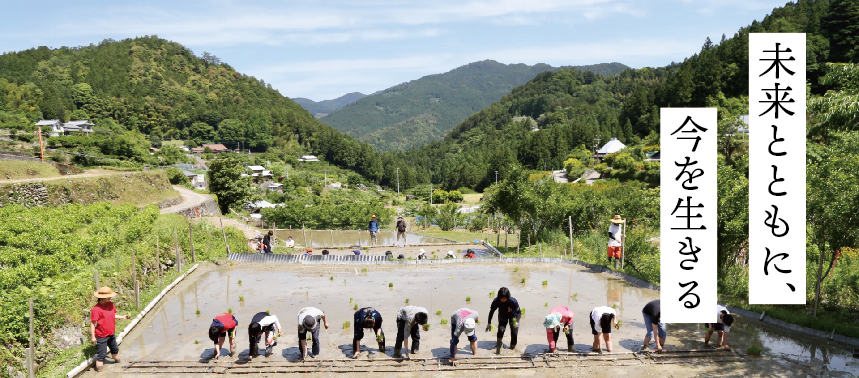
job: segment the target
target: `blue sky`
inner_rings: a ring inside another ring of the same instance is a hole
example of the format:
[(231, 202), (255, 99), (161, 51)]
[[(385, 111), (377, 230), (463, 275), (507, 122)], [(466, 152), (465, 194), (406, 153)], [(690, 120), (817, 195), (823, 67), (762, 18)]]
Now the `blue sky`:
[(716, 43), (724, 33), (730, 38), (739, 28), (761, 19), (786, 0), (509, 0), (493, 1), (459, 0), (412, 1), (400, 0), (306, 1), (247, 1), (225, 0), (199, 1), (113, 1), (55, 2), (35, 0), (4, 3), (5, 16), (0, 24), (0, 52), (15, 51), (42, 45), (53, 47), (88, 45), (109, 38), (117, 40), (135, 36), (154, 35), (181, 43), (199, 55), (206, 50), (241, 72), (264, 80), (286, 96), (325, 100), (356, 91), (370, 93), (430, 74), (441, 73), (478, 60), (491, 59), (506, 63), (546, 63), (554, 66), (620, 62), (633, 67), (662, 66), (697, 53), (708, 35)]

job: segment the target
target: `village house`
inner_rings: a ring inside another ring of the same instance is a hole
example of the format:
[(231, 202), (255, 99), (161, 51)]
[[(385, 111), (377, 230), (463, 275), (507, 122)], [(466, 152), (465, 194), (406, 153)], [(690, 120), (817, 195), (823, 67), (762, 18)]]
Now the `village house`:
[(228, 148), (222, 144), (204, 144), (199, 147), (192, 148), (192, 153), (199, 157), (204, 153), (206, 148), (208, 148), (214, 153), (218, 153), (231, 152)]
[[(65, 135), (69, 135), (76, 132), (81, 132), (85, 135), (88, 135), (93, 132), (93, 126), (96, 126), (87, 120), (74, 120), (67, 123), (63, 123), (55, 119), (50, 120), (40, 120), (34, 125), (47, 128), (42, 131), (46, 133), (51, 137)], [(50, 130), (46, 129), (50, 128)]]
[(191, 184), (194, 189), (198, 189), (205, 190), (207, 187), (205, 176), (204, 174), (200, 174), (194, 173), (183, 169), (183, 174), (188, 178)]
[(592, 156), (593, 158), (600, 159), (604, 158), (607, 154), (615, 153), (621, 150), (626, 147), (625, 145), (616, 138), (612, 138), (604, 145), (603, 145), (601, 149)]

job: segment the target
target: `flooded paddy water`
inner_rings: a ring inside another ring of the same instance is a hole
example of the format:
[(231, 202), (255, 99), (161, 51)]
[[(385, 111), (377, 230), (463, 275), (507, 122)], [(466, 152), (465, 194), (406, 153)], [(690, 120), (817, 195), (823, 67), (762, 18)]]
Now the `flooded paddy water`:
[[(276, 237), (281, 240), (286, 240), (290, 235), (295, 240), (297, 244), (305, 245), (305, 235), (307, 242), (306, 244), (312, 248), (355, 248), (371, 246), (371, 240), (368, 231), (364, 230), (307, 230), (295, 229), (291, 230), (279, 229), (274, 231)], [(454, 244), (455, 242), (445, 239), (411, 233), (407, 232), (406, 241), (409, 245), (419, 245), (423, 246), (436, 245)], [(397, 241), (396, 230), (380, 230), (377, 236), (377, 245), (394, 246)], [(400, 238), (399, 245), (403, 246), (403, 240)]]
[[(106, 364), (110, 376), (146, 376), (159, 370), (128, 368), (128, 361), (148, 361), (143, 364), (191, 366), (197, 376), (219, 373), (251, 373), (269, 377), (276, 372), (320, 372), (324, 375), (341, 375), (344, 370), (360, 376), (360, 370), (347, 370), (370, 359), (393, 366), (415, 367), (409, 375), (458, 377), (462, 371), (426, 372), (426, 364), (437, 364), (433, 359), (403, 363), (385, 359), (393, 355), (397, 310), (407, 303), (429, 309), (431, 330), (421, 333), (421, 351), (415, 358), (447, 358), (451, 326), (440, 324), (455, 310), (464, 306), (479, 311), (478, 357), (494, 356), (495, 332), (484, 332), (492, 298), (489, 294), (506, 285), (525, 311), (520, 321), (519, 340), (516, 350), (509, 350), (509, 327), (501, 357), (496, 363), (524, 363), (520, 356), (544, 353), (548, 347), (542, 322), (551, 307), (565, 304), (575, 312), (573, 332), (577, 352), (589, 352), (593, 340), (588, 321), (589, 310), (602, 305), (615, 306), (623, 326), (612, 334), (615, 355), (578, 358), (595, 363), (589, 365), (581, 363), (562, 369), (528, 365), (526, 370), (493, 370), (492, 376), (636, 376), (751, 375), (852, 377), (859, 374), (859, 361), (851, 356), (850, 347), (803, 336), (739, 316), (731, 330), (729, 344), (742, 355), (750, 344), (764, 347), (762, 357), (738, 356), (730, 352), (717, 352), (734, 358), (729, 363), (713, 358), (640, 365), (631, 355), (639, 350), (645, 333), (641, 310), (648, 301), (658, 298), (660, 292), (636, 287), (614, 276), (567, 264), (536, 264), (486, 263), (423, 265), (332, 265), (237, 263), (232, 266), (205, 265), (168, 294), (122, 342), (123, 364)], [(300, 309), (311, 305), (324, 311), (331, 328), (321, 331), (322, 351), (315, 362), (300, 364), (295, 316)], [(383, 356), (371, 336), (364, 337), (360, 361), (323, 361), (344, 359), (350, 353), (354, 323), (344, 330), (344, 322), (353, 322), (354, 307), (375, 307), (382, 315), (388, 347)], [(284, 331), (272, 355), (244, 363), (248, 350), (247, 325), (253, 315), (263, 310), (278, 316)], [(206, 334), (212, 317), (230, 309), (239, 321), (236, 356), (209, 361), (215, 351)], [(666, 351), (703, 350), (704, 326), (697, 324), (669, 324)], [(462, 338), (458, 356), (468, 362), (471, 354)], [(385, 369), (380, 365), (373, 365), (376, 372)], [(620, 363), (625, 358), (636, 364)], [(561, 348), (567, 344), (561, 337)]]

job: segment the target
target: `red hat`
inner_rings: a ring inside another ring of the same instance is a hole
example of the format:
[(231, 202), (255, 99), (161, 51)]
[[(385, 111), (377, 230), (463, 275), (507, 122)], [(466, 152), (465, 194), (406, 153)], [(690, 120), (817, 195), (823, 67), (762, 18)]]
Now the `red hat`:
[(312, 250), (312, 248), (308, 248), (304, 251), (309, 252), (313, 251)]

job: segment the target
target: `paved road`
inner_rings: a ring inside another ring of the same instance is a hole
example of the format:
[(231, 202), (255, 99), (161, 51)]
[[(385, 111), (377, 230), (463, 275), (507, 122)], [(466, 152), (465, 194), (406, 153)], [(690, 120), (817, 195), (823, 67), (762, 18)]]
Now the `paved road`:
[(210, 195), (198, 193), (184, 187), (178, 186), (174, 186), (172, 187), (181, 194), (183, 198), (183, 202), (177, 205), (171, 206), (160, 210), (161, 214), (176, 213), (200, 205), (214, 198)]

